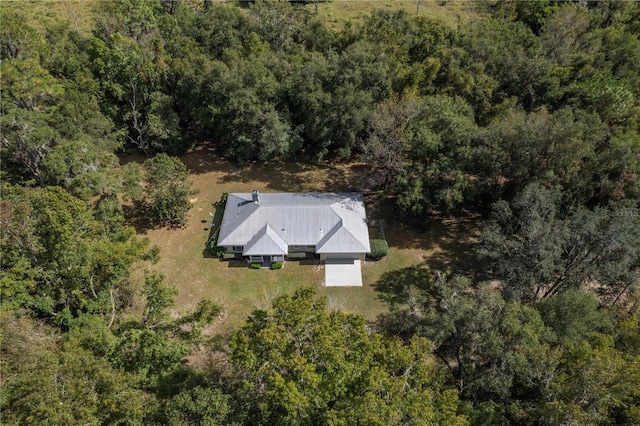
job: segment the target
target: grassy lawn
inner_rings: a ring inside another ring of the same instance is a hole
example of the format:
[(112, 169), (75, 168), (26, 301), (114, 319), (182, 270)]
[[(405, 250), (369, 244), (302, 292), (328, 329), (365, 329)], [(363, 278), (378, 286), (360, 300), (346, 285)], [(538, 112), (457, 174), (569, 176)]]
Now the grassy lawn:
[[(227, 331), (233, 328), (254, 309), (268, 307), (273, 297), (305, 285), (310, 285), (327, 298), (329, 306), (347, 311), (360, 313), (371, 320), (386, 310), (373, 285), (386, 272), (426, 263), (439, 270), (454, 270), (462, 266), (475, 232), (471, 222), (436, 220), (428, 231), (419, 233), (410, 226), (394, 221), (393, 207), (389, 200), (379, 200), (373, 195), (365, 196), (369, 218), (385, 219), (384, 233), (390, 245), (390, 255), (378, 262), (366, 262), (363, 267), (364, 287), (344, 288), (327, 288), (323, 287), (324, 271), (322, 266), (295, 260), (287, 261), (281, 270), (254, 270), (247, 267), (243, 261), (223, 261), (210, 255), (204, 247), (211, 232), (209, 212), (214, 212), (213, 203), (219, 200), (223, 192), (251, 192), (254, 188), (263, 192), (334, 191), (360, 191), (358, 173), (363, 167), (357, 164), (313, 166), (301, 163), (260, 165), (253, 164), (240, 168), (221, 160), (207, 147), (201, 147), (181, 158), (190, 169), (190, 179), (198, 193), (192, 197), (192, 207), (186, 227), (178, 229), (138, 229), (139, 233), (147, 237), (161, 248), (161, 261), (155, 265), (142, 265), (164, 274), (167, 282), (178, 289), (175, 309), (182, 311), (193, 308), (202, 297), (210, 298), (222, 304), (225, 309), (224, 318), (217, 325), (219, 331)], [(141, 268), (134, 276), (141, 278)], [(213, 230), (221, 224), (214, 223)]]
[(89, 35), (94, 24), (94, 17), (91, 8), (91, 2), (86, 0), (2, 0), (0, 3), (0, 12), (9, 11), (9, 10), (19, 12), (25, 19), (28, 24), (41, 33), (45, 32), (47, 28), (51, 28), (54, 21), (61, 20), (68, 20), (73, 28), (77, 29), (82, 35)]
[[(460, 24), (468, 22), (486, 14), (488, 6), (487, 2), (470, 0), (422, 0), (418, 9), (418, 0), (335, 0), (331, 1), (318, 3), (318, 15), (325, 18), (330, 25), (339, 28), (347, 22), (359, 21), (375, 9), (390, 10), (403, 10), (412, 15), (418, 15), (441, 21), (455, 28)], [(316, 5), (312, 3), (304, 6), (314, 12)]]
[[(373, 9), (392, 10), (404, 10), (412, 15), (416, 14), (444, 22), (453, 27), (486, 15), (491, 2), (480, 0), (422, 0), (418, 9), (418, 0), (334, 0), (317, 3), (318, 16), (325, 18), (327, 23), (334, 28), (341, 28), (347, 22), (357, 22), (370, 13)], [(41, 32), (50, 27), (53, 19), (69, 20), (72, 26), (85, 35), (90, 34), (95, 19), (92, 4), (99, 0), (1, 0), (0, 5), (0, 10), (17, 10), (26, 18), (26, 22)], [(202, 0), (183, 0), (199, 9), (202, 4)], [(316, 5), (312, 3), (302, 6), (315, 13)], [(215, 3), (233, 3), (229, 0), (214, 0)]]

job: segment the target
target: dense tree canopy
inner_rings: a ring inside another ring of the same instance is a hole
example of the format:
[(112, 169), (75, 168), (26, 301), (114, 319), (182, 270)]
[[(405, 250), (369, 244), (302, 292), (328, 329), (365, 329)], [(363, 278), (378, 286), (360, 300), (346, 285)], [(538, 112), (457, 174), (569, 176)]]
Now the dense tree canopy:
[[(80, 28), (75, 20), (40, 16), (37, 22), (2, 2), (0, 33), (0, 238), (1, 412), (8, 424), (447, 424), (640, 424), (640, 302), (638, 291), (640, 253), (640, 3), (613, 1), (498, 0), (474, 5), (480, 12), (453, 25), (401, 11), (378, 10), (344, 25), (318, 17), (313, 8), (287, 1), (223, 2), (175, 0), (124, 0), (87, 2), (88, 28)], [(186, 166), (175, 156), (203, 143), (234, 163), (305, 161), (311, 163), (358, 161), (364, 164), (360, 188), (392, 199), (400, 214), (425, 224), (432, 212), (458, 216), (473, 212), (483, 219), (482, 232), (466, 274), (449, 277), (421, 266), (386, 273), (375, 286), (390, 312), (371, 325), (360, 316), (331, 310), (309, 289), (275, 298), (272, 308), (254, 312), (242, 327), (212, 340), (204, 330), (224, 308), (204, 299), (187, 313), (172, 312), (174, 292), (157, 273), (147, 272), (138, 289), (132, 282), (131, 267), (157, 258), (159, 250), (137, 236), (125, 211), (156, 226), (182, 225), (189, 216), (191, 188)], [(205, 368), (188, 365), (195, 348), (205, 358), (220, 361)], [(146, 159), (119, 164), (123, 152)]]
[(249, 422), (256, 424), (352, 424), (361, 422), (374, 425), (401, 424), (466, 424), (465, 418), (456, 416), (456, 392), (441, 387), (443, 375), (430, 352), (429, 341), (417, 338), (406, 344), (394, 339), (387, 339), (368, 330), (363, 318), (338, 311), (328, 312), (323, 300), (314, 300), (312, 289), (306, 288), (292, 295), (274, 299), (272, 311), (257, 311), (250, 317), (246, 326), (234, 333), (231, 340), (231, 362), (242, 379), (243, 399), (242, 405)]

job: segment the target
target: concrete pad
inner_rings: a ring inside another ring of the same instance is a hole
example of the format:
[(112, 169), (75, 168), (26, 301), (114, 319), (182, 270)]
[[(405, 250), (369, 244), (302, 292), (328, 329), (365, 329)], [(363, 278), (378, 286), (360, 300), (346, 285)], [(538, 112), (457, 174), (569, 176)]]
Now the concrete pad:
[(325, 287), (340, 286), (363, 286), (362, 281), (361, 264), (360, 259), (326, 259), (325, 264)]

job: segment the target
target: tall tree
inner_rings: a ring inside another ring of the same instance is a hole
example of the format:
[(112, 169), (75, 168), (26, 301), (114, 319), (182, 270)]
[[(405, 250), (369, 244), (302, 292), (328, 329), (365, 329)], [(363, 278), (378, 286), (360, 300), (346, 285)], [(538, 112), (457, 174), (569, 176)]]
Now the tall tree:
[(425, 336), (433, 342), (435, 354), (451, 372), (462, 399), (471, 403), (474, 407), (471, 411), (474, 417), (494, 403), (503, 407), (492, 414), (489, 423), (500, 423), (508, 419), (517, 423), (520, 409), (538, 398), (546, 383), (553, 375), (553, 369), (557, 362), (558, 354), (552, 349), (553, 333), (545, 325), (536, 310), (516, 301), (508, 302), (503, 299), (499, 291), (485, 284), (473, 289), (468, 278), (456, 276), (449, 279), (445, 276), (424, 271), (406, 271), (406, 276), (392, 272), (388, 273), (378, 285), (381, 290), (390, 292), (394, 295), (390, 299), (390, 313), (382, 317), (382, 325), (388, 333), (409, 336)]
[(505, 290), (509, 296), (529, 301), (550, 297), (571, 288), (583, 286), (589, 282), (597, 287), (607, 303), (617, 303), (630, 287), (637, 283), (637, 269), (640, 262), (640, 252), (637, 248), (640, 241), (639, 212), (633, 204), (621, 202), (589, 210), (581, 208), (567, 217), (562, 217), (557, 208), (558, 193), (547, 189), (538, 184), (530, 184), (510, 203), (500, 201), (494, 205), (491, 219), (486, 224), (478, 251), (479, 255), (489, 261), (494, 273), (505, 281)]
[(161, 153), (146, 160), (144, 164), (146, 185), (145, 192), (149, 201), (148, 218), (152, 224), (161, 225), (183, 225), (186, 221), (186, 216), (191, 206), (189, 196), (193, 194), (188, 178), (186, 166), (177, 158)]
[(126, 228), (115, 234), (109, 234), (103, 225), (94, 219), (86, 204), (58, 187), (31, 189), (3, 187), (2, 273), (0, 279), (3, 302), (16, 308), (26, 308), (55, 323), (68, 326), (70, 320), (84, 312), (98, 313), (111, 317), (128, 304), (127, 298), (130, 294), (128, 278), (130, 266), (145, 255), (148, 249), (148, 242), (137, 239), (132, 229)]
[(462, 98), (443, 95), (425, 97), (422, 110), (409, 130), (409, 136), (411, 164), (404, 173), (399, 176), (394, 189), (398, 196), (398, 203), (403, 211), (418, 216), (423, 215), (430, 206), (434, 205), (446, 211), (455, 211), (462, 206), (472, 193), (472, 181), (467, 172), (469, 165), (471, 136), (477, 131), (472, 108)]
[(428, 342), (418, 338), (405, 345), (396, 340), (389, 340), (367, 330), (363, 317), (337, 311), (327, 312), (325, 301), (315, 299), (312, 289), (305, 288), (292, 295), (282, 296), (274, 300), (272, 310), (254, 312), (244, 327), (233, 334), (231, 341), (231, 362), (242, 383), (243, 394), (240, 406), (253, 424), (348, 424), (359, 421), (376, 425), (405, 423), (428, 424), (466, 424), (465, 419), (455, 414), (456, 392), (442, 388), (441, 375), (429, 353)]
[[(97, 354), (81, 345), (78, 339), (66, 339), (25, 316), (7, 317), (2, 320), (3, 342), (2, 346), (3, 368), (3, 392), (5, 396), (2, 402), (3, 424), (116, 424), (124, 422), (143, 423), (151, 417), (158, 404), (155, 398), (139, 388), (139, 379), (119, 368), (114, 368), (102, 354)], [(83, 331), (87, 334), (99, 335), (102, 330), (94, 328)]]
[(366, 179), (375, 186), (381, 185), (386, 189), (394, 182), (398, 175), (404, 172), (408, 164), (408, 152), (410, 148), (407, 133), (412, 122), (418, 115), (420, 111), (419, 100), (413, 95), (406, 95), (402, 97), (392, 95), (385, 103), (378, 104), (367, 127), (367, 135), (361, 146), (363, 160), (372, 168)]

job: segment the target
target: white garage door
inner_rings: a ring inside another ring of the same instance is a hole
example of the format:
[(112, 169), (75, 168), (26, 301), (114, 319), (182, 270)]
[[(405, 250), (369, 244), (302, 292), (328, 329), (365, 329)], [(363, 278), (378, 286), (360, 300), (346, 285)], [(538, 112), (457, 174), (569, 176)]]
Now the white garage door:
[(325, 286), (362, 286), (362, 281), (361, 264), (360, 259), (356, 258), (348, 259), (343, 258), (339, 259), (335, 258), (327, 258), (325, 262)]

